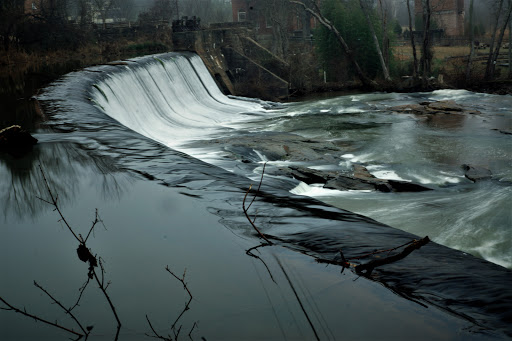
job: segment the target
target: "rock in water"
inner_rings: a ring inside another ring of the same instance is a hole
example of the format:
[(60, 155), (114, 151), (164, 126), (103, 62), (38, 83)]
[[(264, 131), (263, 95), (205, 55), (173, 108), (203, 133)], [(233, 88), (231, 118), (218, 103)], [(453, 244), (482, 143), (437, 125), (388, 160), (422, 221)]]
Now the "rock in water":
[(18, 125), (14, 125), (1, 130), (0, 131), (0, 151), (3, 151), (15, 157), (20, 157), (29, 152), (32, 148), (38, 141), (37, 139), (31, 136), (28, 132), (24, 130)]
[(482, 166), (464, 164), (462, 166), (465, 172), (465, 177), (474, 182), (486, 179), (490, 179), (492, 176), (492, 172), (488, 169)]

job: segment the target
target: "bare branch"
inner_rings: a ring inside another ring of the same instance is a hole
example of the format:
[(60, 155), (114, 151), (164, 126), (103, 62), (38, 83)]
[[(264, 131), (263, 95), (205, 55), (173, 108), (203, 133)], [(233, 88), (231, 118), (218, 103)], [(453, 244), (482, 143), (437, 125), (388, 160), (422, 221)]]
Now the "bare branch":
[(100, 289), (103, 293), (108, 302), (111, 309), (117, 322), (117, 332), (115, 338), (116, 341), (118, 338), (121, 327), (121, 322), (116, 311), (115, 307), (112, 302), (111, 299), (106, 291), (106, 287), (104, 287), (103, 282), (103, 275), (104, 271), (102, 267), (102, 280), (100, 281), (96, 272), (92, 266), (89, 270), (93, 275)]
[(58, 200), (58, 196), (54, 197), (45, 174), (41, 165), (39, 165), (40, 171), (42, 175), (48, 192), (51, 200), (51, 202), (41, 199), (44, 201), (54, 206), (56, 211), (58, 212), (61, 218), (61, 219), (77, 241), (82, 242), (83, 242), (76, 234), (63, 215), (59, 207), (57, 202)]
[(420, 248), (431, 240), (427, 236), (419, 240), (414, 240), (414, 242), (408, 246), (401, 252), (397, 254), (387, 257), (373, 260), (365, 264), (356, 265), (355, 269), (358, 274), (362, 274), (368, 276), (369, 276), (374, 269), (376, 267), (398, 261), (404, 258), (408, 255), (413, 251)]
[[(251, 184), (249, 188), (244, 197), (242, 204), (243, 211), (246, 217), (252, 226), (257, 232), (269, 245), (273, 245), (273, 243), (262, 233), (261, 232), (250, 217), (248, 213), (248, 207), (246, 207), (246, 200), (248, 195), (251, 190), (253, 185)], [(264, 166), (259, 184), (258, 189), (250, 205), (248, 206), (250, 207), (256, 198), (262, 185), (265, 168), (265, 166)]]
[(79, 293), (80, 293), (78, 298), (74, 305), (70, 308), (69, 307), (69, 311), (71, 311), (78, 306), (81, 299), (85, 290), (90, 282), (91, 278), (88, 276), (87, 280), (81, 288), (79, 288)]
[(182, 277), (181, 278), (179, 277), (170, 270), (168, 266), (165, 267), (166, 271), (167, 271), (175, 278), (182, 283), (182, 284), (184, 288), (187, 292), (189, 296), (189, 299), (184, 308), (181, 312), (177, 319), (176, 319), (171, 327), (171, 329), (175, 334), (175, 336), (176, 340), (178, 336), (181, 328), (181, 325), (176, 334), (175, 329), (178, 322), (184, 314), (184, 313), (190, 309), (189, 307), (193, 297), (185, 281), (186, 269), (185, 269)]
[(172, 340), (173, 339), (162, 336), (156, 332), (156, 331), (152, 325), (152, 324), (148, 316), (149, 315), (146, 315), (146, 319), (154, 335), (150, 335), (146, 333), (145, 335), (149, 337), (161, 339), (161, 340), (172, 341)]
[(9, 309), (21, 314), (27, 317), (34, 319), (43, 323), (60, 329), (70, 333), (78, 337), (74, 340), (76, 341), (81, 340), (84, 335), (80, 333), (66, 327), (62, 326), (55, 322), (51, 322), (47, 320), (41, 318), (35, 315), (28, 313), (25, 309), (21, 310), (20, 309), (13, 306), (1, 297), (0, 296), (0, 301), (4, 303)]
[(66, 308), (55, 298), (45, 289), (35, 281), (34, 280), (34, 285), (46, 294), (49, 298), (66, 312), (77, 324), (82, 331), (86, 336), (90, 333), (84, 329), (84, 328), (76, 317), (71, 311), (71, 310)]

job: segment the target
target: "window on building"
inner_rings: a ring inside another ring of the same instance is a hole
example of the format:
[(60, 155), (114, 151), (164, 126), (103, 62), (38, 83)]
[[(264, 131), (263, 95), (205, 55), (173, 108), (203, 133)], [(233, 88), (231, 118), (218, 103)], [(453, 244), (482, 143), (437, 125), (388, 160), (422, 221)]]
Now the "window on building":
[(244, 9), (240, 9), (238, 12), (238, 21), (241, 22), (245, 22), (246, 20), (246, 11)]
[(35, 2), (32, 2), (31, 8), (33, 9), (31, 10), (37, 10), (37, 7)]
[(267, 16), (265, 19), (266, 23), (266, 28), (272, 28), (272, 23), (271, 18), (270, 20)]

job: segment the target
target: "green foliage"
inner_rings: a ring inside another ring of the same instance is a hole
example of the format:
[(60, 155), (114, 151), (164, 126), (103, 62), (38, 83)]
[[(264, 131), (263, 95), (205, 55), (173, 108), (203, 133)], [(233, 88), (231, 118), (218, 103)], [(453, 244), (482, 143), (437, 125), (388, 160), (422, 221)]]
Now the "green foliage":
[[(369, 28), (364, 14), (360, 7), (358, 0), (349, 0), (345, 1), (333, 0), (325, 0), (322, 5), (322, 12), (326, 18), (330, 20), (338, 30), (345, 40), (348, 46), (352, 49), (361, 68), (370, 78), (375, 78), (381, 70), (381, 68), (371, 32)], [(347, 67), (347, 60), (346, 55), (333, 33), (321, 26), (315, 32), (317, 51), (324, 65), (327, 75), (329, 81), (337, 81), (349, 78), (353, 76), (353, 72), (352, 67)], [(372, 11), (371, 17), (377, 37), (381, 39), (382, 35), (382, 31), (380, 22), (376, 13)]]

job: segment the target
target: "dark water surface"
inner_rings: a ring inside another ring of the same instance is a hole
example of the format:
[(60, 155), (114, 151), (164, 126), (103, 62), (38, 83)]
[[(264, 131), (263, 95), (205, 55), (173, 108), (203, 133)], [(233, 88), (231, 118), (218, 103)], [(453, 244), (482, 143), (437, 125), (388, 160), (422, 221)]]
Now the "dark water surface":
[[(184, 270), (193, 299), (179, 324), (183, 326), (180, 337), (185, 338), (191, 329), (191, 339), (252, 340), (262, 339), (439, 340), (508, 339), (512, 334), (512, 271), (502, 267), (432, 242), (411, 254), (404, 260), (376, 269), (370, 278), (360, 277), (349, 269), (317, 263), (313, 257), (334, 259), (341, 248), (347, 258), (403, 244), (416, 236), (307, 197), (291, 194), (289, 181), (278, 177), (267, 177), (251, 209), (262, 232), (275, 237), (276, 245), (260, 247), (252, 252), (261, 258), (250, 257), (245, 251), (262, 244), (242, 212), (242, 202), (249, 185), (256, 181), (236, 171), (229, 171), (205, 162), (134, 132), (103, 113), (100, 107), (91, 105), (100, 72), (85, 72), (68, 76), (40, 97), (41, 106), (48, 119), (46, 127), (38, 130), (36, 136), (40, 142), (30, 155), (16, 160), (4, 154), (0, 158), (1, 188), (0, 240), (1, 264), (0, 296), (11, 304), (48, 319), (77, 329), (73, 321), (33, 284), (34, 279), (68, 307), (73, 305), (87, 276), (87, 266), (76, 257), (77, 242), (63, 225), (53, 207), (36, 197), (48, 198), (38, 166), (42, 166), (67, 220), (81, 234), (88, 233), (96, 207), (106, 228), (99, 224), (87, 245), (104, 261), (109, 292), (122, 322), (120, 340), (150, 339), (151, 330), (146, 319), (146, 314), (158, 332), (167, 335), (173, 322), (181, 313), (189, 297), (181, 284), (164, 270), (166, 265), (181, 277)], [(95, 326), (90, 339), (113, 340), (116, 332), (115, 318), (97, 287), (91, 282), (75, 312), (84, 325)], [(10, 311), (0, 310), (0, 336), (2, 340), (66, 339), (69, 335)], [(103, 71), (116, 73), (115, 68), (107, 67)], [(141, 97), (151, 94), (140, 90)]]

